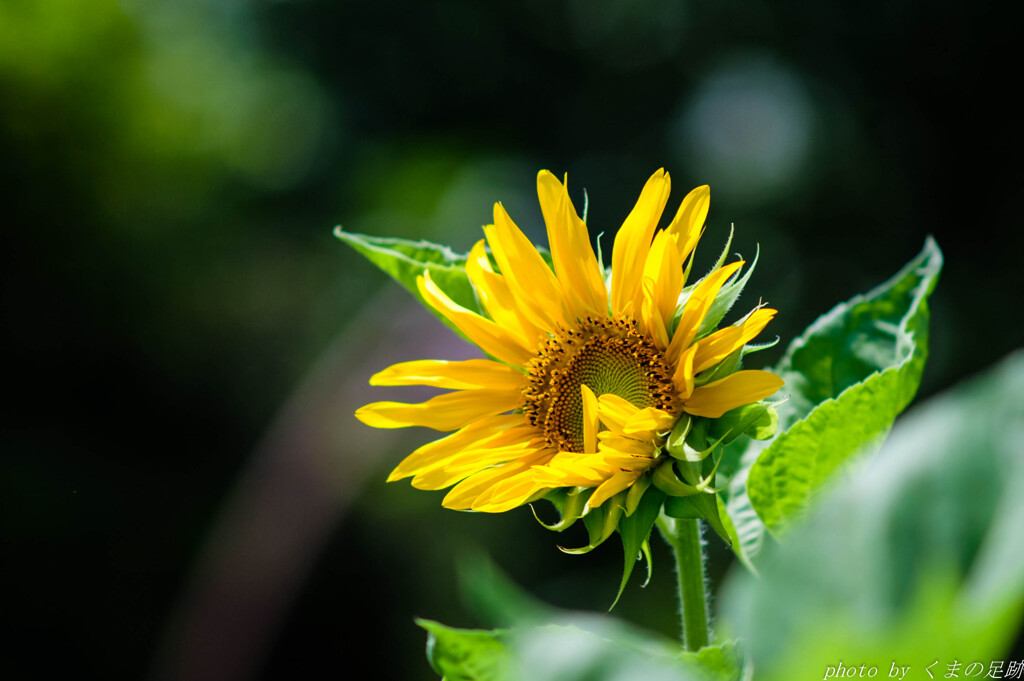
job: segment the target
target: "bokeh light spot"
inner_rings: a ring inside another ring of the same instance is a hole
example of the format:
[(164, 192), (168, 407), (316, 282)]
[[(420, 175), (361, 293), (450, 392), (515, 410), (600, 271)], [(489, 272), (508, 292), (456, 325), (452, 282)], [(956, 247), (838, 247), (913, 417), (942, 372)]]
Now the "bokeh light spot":
[(775, 193), (790, 193), (806, 167), (811, 146), (815, 116), (814, 105), (798, 75), (767, 55), (735, 55), (708, 73), (691, 97), (684, 102), (670, 134), (674, 151), (686, 167), (701, 168), (710, 183), (731, 198), (757, 204)]

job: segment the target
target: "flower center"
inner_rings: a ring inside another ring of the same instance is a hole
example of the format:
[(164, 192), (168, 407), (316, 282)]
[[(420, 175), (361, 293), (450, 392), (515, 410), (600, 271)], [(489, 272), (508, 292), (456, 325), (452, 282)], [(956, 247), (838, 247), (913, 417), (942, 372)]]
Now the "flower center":
[(670, 412), (675, 411), (675, 399), (672, 381), (672, 372), (662, 353), (651, 340), (640, 334), (632, 320), (589, 317), (578, 324), (577, 330), (562, 330), (542, 343), (537, 355), (528, 365), (529, 382), (524, 391), (526, 399), (525, 413), (531, 424), (543, 429), (548, 445), (561, 451), (583, 452), (584, 428), (581, 385), (587, 385), (597, 396), (612, 393), (628, 401), (638, 408), (655, 407)]

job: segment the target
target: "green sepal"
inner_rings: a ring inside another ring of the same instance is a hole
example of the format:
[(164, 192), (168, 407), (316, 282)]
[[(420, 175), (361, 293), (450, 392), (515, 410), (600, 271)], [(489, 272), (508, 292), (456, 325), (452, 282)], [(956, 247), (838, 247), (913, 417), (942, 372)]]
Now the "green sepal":
[(335, 230), (335, 236), (345, 242), (409, 291), (417, 300), (449, 326), (450, 322), (428, 305), (419, 292), (417, 279), (429, 270), (432, 280), (456, 303), (478, 314), (481, 310), (474, 289), (465, 271), (466, 255), (456, 254), (450, 248), (425, 241), (415, 241), (397, 238), (378, 237), (348, 232), (338, 225)]
[(458, 629), (446, 626), (431, 620), (417, 619), (416, 624), (428, 632), (426, 652), (432, 668), (447, 681), (511, 681), (512, 656), (504, 641), (509, 633), (501, 630), (490, 631)]
[(678, 438), (673, 440), (671, 434), (666, 449), (670, 456), (680, 461), (680, 470), (684, 471), (684, 478), (693, 484), (699, 484), (695, 481), (700, 475), (701, 471), (700, 467), (693, 468), (693, 472), (696, 477), (685, 474), (686, 469), (684, 463), (698, 464), (708, 458), (723, 442), (720, 431), (710, 433), (709, 430), (717, 420), (685, 415), (690, 421), (690, 425), (681, 443)]
[(588, 533), (589, 543), (582, 547), (574, 548), (558, 547), (562, 552), (574, 555), (578, 555), (588, 553), (609, 538), (615, 531), (623, 514), (626, 492), (621, 492), (595, 508), (588, 508), (582, 517)]
[(609, 610), (613, 608), (621, 596), (637, 561), (642, 554), (648, 559), (649, 580), (650, 572), (650, 559), (649, 544), (646, 551), (643, 550), (665, 499), (665, 494), (654, 486), (650, 486), (643, 495), (634, 513), (621, 519), (618, 526), (618, 530), (623, 543), (624, 559), (624, 570), (619, 590)]
[(710, 272), (714, 272), (722, 267), (727, 259), (729, 254), (734, 236), (734, 225), (730, 225), (730, 233), (717, 261), (711, 269)]
[(709, 420), (708, 437), (720, 439), (721, 444), (726, 445), (744, 435), (757, 440), (767, 440), (774, 436), (778, 427), (778, 414), (773, 404), (765, 402), (757, 402), (730, 410), (717, 419)]
[(675, 468), (673, 459), (669, 458), (656, 467), (651, 477), (653, 485), (667, 495), (672, 497), (681, 496), (686, 496), (697, 494), (698, 490), (692, 485), (687, 484), (680, 480)]
[(706, 457), (700, 464), (694, 463), (680, 464), (691, 467), (696, 477), (683, 477), (688, 480), (695, 480), (694, 484), (700, 492), (717, 493), (721, 488), (711, 486), (716, 479), (716, 475), (721, 464), (724, 459), (724, 448), (720, 446), (720, 442), (716, 442), (711, 449), (712, 452), (717, 452), (715, 455)]
[(668, 497), (665, 501), (665, 514), (674, 518), (693, 518), (704, 519), (726, 543), (731, 548), (733, 544), (732, 538), (721, 518), (716, 494), (703, 493), (682, 497)]
[(651, 484), (651, 480), (650, 475), (645, 474), (636, 480), (629, 488), (626, 492), (625, 509), (626, 516), (631, 516), (636, 510), (645, 492)]
[(687, 260), (684, 268), (683, 279), (684, 282), (688, 281), (691, 272), (695, 257), (696, 253), (696, 247), (690, 254)]
[[(680, 461), (699, 462), (706, 458), (710, 454), (711, 449), (706, 448), (696, 449), (689, 437), (695, 423), (700, 427), (706, 429), (706, 424), (700, 425), (704, 420), (684, 413), (676, 423), (666, 441), (665, 449), (670, 456)], [(700, 442), (705, 443), (706, 439), (701, 437)]]
[[(687, 485), (692, 486), (696, 492), (701, 490), (697, 487), (703, 480), (702, 472), (703, 468), (703, 458), (697, 461), (679, 461), (674, 464), (672, 471), (678, 474), (680, 481)], [(701, 451), (700, 456), (705, 454)]]
[(666, 441), (666, 449), (675, 457), (674, 451), (682, 447), (693, 424), (693, 418), (690, 414), (683, 413), (676, 422), (671, 431)]
[[(700, 463), (709, 457), (723, 442), (721, 431), (709, 432), (710, 427), (718, 420), (685, 415), (681, 418), (689, 419), (687, 426), (678, 430), (674, 429), (667, 442), (666, 451), (674, 458), (681, 462)], [(693, 472), (699, 474), (700, 470), (698, 466)]]
[(681, 462), (698, 463), (704, 460), (712, 453), (714, 446), (701, 450), (697, 450), (685, 441), (668, 451), (671, 457)]
[(595, 547), (612, 535), (617, 528), (624, 509), (624, 493), (619, 493), (604, 502), (600, 507), (602, 516), (600, 523), (596, 522), (590, 524), (586, 523), (587, 517), (598, 509), (591, 508), (584, 517), (591, 543)]
[(645, 561), (647, 569), (647, 574), (645, 579), (640, 588), (644, 588), (649, 584), (653, 574), (653, 567), (652, 556), (650, 546), (650, 532), (648, 538), (644, 540), (641, 546), (641, 552)]
[(560, 515), (559, 520), (553, 524), (544, 523), (537, 514), (532, 504), (530, 506), (535, 518), (545, 529), (560, 532), (570, 528), (584, 513), (586, 504), (592, 490), (588, 488), (580, 488), (562, 488), (550, 491), (543, 498), (551, 501)]
[(760, 343), (748, 343), (743, 348), (743, 357), (757, 352), (775, 347), (780, 341), (780, 337), (776, 336), (773, 340)]
[(721, 455), (717, 457), (705, 457), (703, 461), (696, 462), (686, 461), (678, 461), (671, 458), (666, 459), (654, 469), (651, 479), (654, 486), (669, 496), (688, 496), (701, 493), (715, 493), (719, 490), (711, 486), (723, 457)]
[(734, 351), (718, 364), (707, 370), (702, 372), (694, 377), (694, 387), (700, 387), (712, 382), (722, 379), (734, 373), (739, 370), (741, 366), (741, 361), (745, 350), (742, 346)]
[[(674, 334), (686, 305), (693, 291), (707, 275), (695, 282), (684, 287), (678, 298), (675, 310), (666, 327), (670, 338)], [(718, 300), (728, 291), (734, 290), (728, 284), (723, 286), (708, 312), (709, 315), (713, 313), (719, 315), (710, 328), (713, 330), (735, 301), (742, 289), (742, 284), (734, 293), (732, 300), (726, 304), (719, 304)], [(731, 245), (733, 234), (732, 228), (729, 237), (714, 267), (712, 267), (708, 274), (713, 273), (721, 267), (727, 258)], [(695, 253), (691, 253), (684, 272), (684, 281), (688, 280)], [(697, 340), (705, 334), (705, 324), (702, 323), (697, 335)], [(730, 279), (735, 282), (739, 273), (735, 273)], [(749, 277), (750, 271), (743, 278), (743, 285)]]
[(755, 269), (759, 258), (759, 245), (754, 259), (743, 276), (734, 275), (730, 283), (725, 284), (720, 290), (701, 323), (696, 338), (700, 339), (713, 332), (721, 321), (737, 301)]
[(710, 425), (711, 419), (699, 417), (693, 417), (693, 424), (686, 438), (686, 443), (695, 450), (702, 451), (708, 448), (708, 429)]

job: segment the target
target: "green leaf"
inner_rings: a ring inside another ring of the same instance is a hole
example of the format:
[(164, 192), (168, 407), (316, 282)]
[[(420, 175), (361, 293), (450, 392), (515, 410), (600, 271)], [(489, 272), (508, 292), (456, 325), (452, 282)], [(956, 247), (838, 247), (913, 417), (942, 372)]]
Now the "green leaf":
[(647, 541), (665, 499), (665, 494), (652, 485), (647, 490), (641, 499), (637, 508), (632, 515), (622, 516), (619, 522), (618, 530), (622, 540), (624, 553), (624, 568), (619, 590), (610, 609), (614, 607), (623, 592), (644, 545)]
[[(905, 408), (917, 390), (927, 353), (928, 323), (927, 299), (935, 286), (943, 258), (934, 240), (928, 239), (922, 252), (889, 281), (865, 295), (843, 303), (819, 319), (794, 341), (774, 371), (784, 379), (789, 399), (778, 407), (780, 433), (768, 444), (752, 442), (738, 458), (740, 462), (730, 486), (727, 508), (740, 535), (746, 535), (745, 551), (752, 556), (759, 548), (764, 527), (777, 532), (787, 520), (803, 511), (815, 490), (845, 461), (865, 447), (880, 444), (898, 414)], [(747, 504), (757, 511), (757, 518), (748, 513)], [(737, 458), (734, 452), (727, 455), (732, 461)]]
[(684, 653), (681, 659), (692, 665), (694, 669), (702, 672), (705, 678), (724, 681), (729, 680), (738, 680), (742, 677), (745, 664), (744, 658), (737, 649), (736, 641), (728, 641), (717, 646), (713, 645), (702, 648), (698, 651)]
[(419, 619), (416, 623), (428, 632), (427, 655), (433, 669), (447, 681), (510, 681), (510, 657), (508, 649), (503, 641), (507, 633), (500, 631), (467, 630), (451, 628), (434, 621)]
[(769, 544), (759, 562), (760, 578), (739, 572), (729, 577), (718, 600), (729, 630), (742, 636), (761, 680), (820, 678), (841, 660), (848, 666), (878, 667), (877, 678), (888, 677), (893, 665), (912, 668), (906, 679), (926, 679), (925, 668), (938, 661), (932, 672), (938, 679), (955, 660), (966, 666), (976, 660), (1002, 660), (1019, 632), (1024, 608), (1024, 542), (1019, 541), (1024, 515), (1021, 493), (1024, 483), (1024, 353), (1018, 352), (975, 380), (916, 408), (901, 420), (876, 456), (818, 495), (813, 513), (788, 529), (785, 542)]
[[(721, 494), (716, 494), (716, 503), (720, 521), (729, 539), (728, 543), (736, 556), (752, 574), (758, 574), (749, 551), (750, 543), (750, 538), (740, 534), (730, 514), (726, 511), (726, 507)], [(748, 512), (756, 517), (756, 512), (750, 507)], [(737, 517), (742, 519), (742, 515)]]
[(680, 653), (678, 644), (664, 640), (650, 632), (640, 632), (612, 618), (592, 616), (570, 618), (559, 625), (515, 631), (512, 637), (512, 648), (518, 681), (739, 681), (739, 674), (733, 675), (725, 657), (729, 652), (716, 653), (714, 648), (692, 654)]
[(774, 370), (787, 380), (786, 390), (791, 398), (780, 410), (783, 428), (807, 415), (825, 401), (838, 397), (843, 391), (860, 383), (873, 374), (907, 366), (912, 374), (897, 396), (903, 405), (909, 403), (915, 393), (920, 375), (927, 355), (928, 317), (927, 299), (935, 287), (943, 262), (942, 255), (934, 239), (928, 238), (922, 251), (889, 280), (865, 295), (856, 297), (838, 306), (817, 320), (798, 338), (794, 340)]
[(460, 585), (464, 598), (475, 614), (489, 624), (508, 627), (507, 632), (498, 632), (495, 640), (508, 646), (511, 657), (512, 678), (525, 681), (625, 681), (635, 679), (686, 681), (739, 681), (740, 673), (732, 675), (730, 671), (742, 662), (732, 643), (709, 647), (695, 653), (685, 653), (678, 642), (608, 616), (573, 612), (557, 609), (539, 602), (508, 579), (488, 559), (477, 557), (460, 565)]
[(474, 289), (465, 271), (466, 256), (454, 253), (450, 248), (424, 241), (414, 241), (396, 238), (375, 237), (344, 231), (340, 226), (335, 229), (335, 235), (357, 251), (413, 294), (424, 306), (448, 324), (447, 320), (425, 303), (417, 287), (416, 279), (429, 270), (432, 279), (454, 302), (474, 312), (481, 312)]

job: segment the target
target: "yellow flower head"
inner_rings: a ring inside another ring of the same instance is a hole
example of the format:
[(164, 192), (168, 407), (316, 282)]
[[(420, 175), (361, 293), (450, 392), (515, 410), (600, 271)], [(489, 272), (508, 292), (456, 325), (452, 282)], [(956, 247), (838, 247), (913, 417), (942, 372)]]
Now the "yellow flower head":
[(667, 462), (666, 439), (681, 418), (688, 425), (694, 417), (717, 419), (729, 410), (770, 397), (784, 381), (767, 371), (718, 371), (770, 322), (776, 310), (759, 307), (738, 324), (709, 333), (702, 325), (723, 286), (735, 279), (744, 262), (720, 266), (695, 285), (686, 287), (687, 262), (701, 235), (711, 196), (706, 185), (690, 191), (666, 229), (656, 230), (669, 195), (670, 176), (661, 169), (647, 181), (636, 204), (615, 236), (610, 275), (605, 272), (591, 245), (587, 227), (574, 208), (565, 186), (547, 170), (538, 173), (538, 193), (550, 244), (550, 266), (498, 203), (492, 223), (470, 253), (465, 268), (486, 316), (457, 305), (426, 274), (417, 281), (422, 298), (492, 358), (455, 362), (424, 360), (396, 364), (373, 376), (371, 385), (425, 385), (452, 390), (420, 404), (377, 402), (358, 409), (356, 416), (370, 426), (385, 428), (422, 426), (453, 433), (416, 450), (393, 471), (388, 481), (411, 477), (413, 486), (424, 489), (452, 488), (442, 502), (445, 507), (499, 513), (525, 504), (561, 487), (591, 489), (586, 504), (592, 510), (619, 493), (622, 507), (631, 514), (657, 468)]

